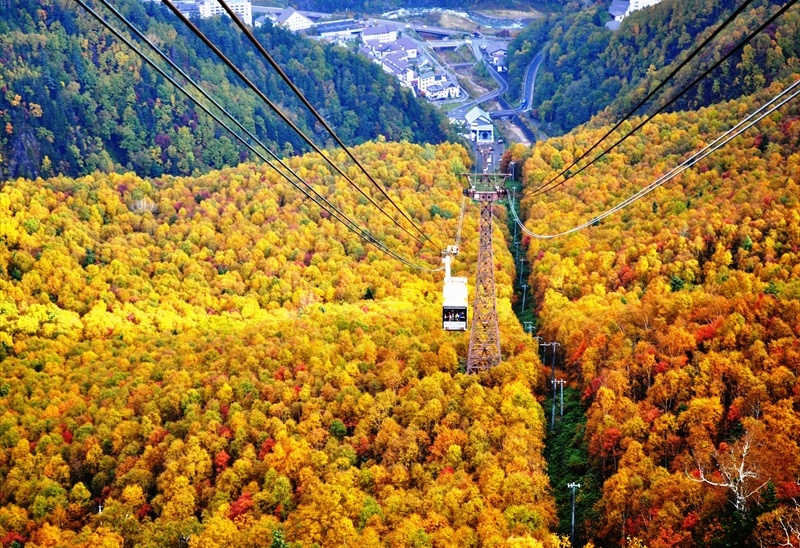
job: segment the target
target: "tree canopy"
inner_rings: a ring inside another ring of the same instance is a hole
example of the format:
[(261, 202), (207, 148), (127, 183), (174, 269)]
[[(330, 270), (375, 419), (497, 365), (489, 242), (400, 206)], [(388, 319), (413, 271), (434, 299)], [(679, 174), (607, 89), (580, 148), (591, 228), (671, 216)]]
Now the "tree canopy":
[[(594, 521), (584, 524), (599, 546), (638, 540), (649, 546), (748, 546), (786, 541), (779, 524), (797, 527), (796, 504), (800, 466), (797, 449), (800, 360), (800, 256), (797, 249), (800, 236), (800, 111), (794, 102), (667, 184), (610, 217), (574, 235), (553, 240), (529, 238), (530, 284), (536, 297), (541, 335), (562, 345), (566, 374), (582, 395), (587, 417), (585, 438), (594, 469), (604, 482)], [(521, 200), (528, 228), (539, 235), (558, 232), (594, 217), (654, 181), (788, 84), (775, 83), (762, 93), (696, 111), (661, 115), (601, 161), (552, 192)], [(503, 160), (523, 162), (526, 188), (538, 188), (601, 136), (604, 129), (581, 131), (528, 148), (516, 145)]]
[[(56, 175), (78, 176), (96, 171), (133, 171), (143, 176), (190, 174), (235, 165), (250, 158), (248, 152), (225, 130), (74, 3), (68, 0), (21, 0), (4, 9), (0, 29), (0, 109), (4, 129), (0, 134), (0, 179)], [(340, 47), (313, 42), (267, 24), (254, 30), (256, 36), (348, 146), (383, 136), (389, 140), (438, 143), (449, 137), (447, 120), (432, 106), (419, 100), (375, 64)], [(262, 141), (280, 155), (310, 150), (305, 142), (231, 72), (160, 3), (123, 0), (114, 5), (176, 63)], [(322, 147), (335, 142), (229, 19), (218, 17), (197, 22), (201, 28), (267, 96)], [(108, 20), (121, 30), (125, 26), (108, 13)], [(141, 49), (154, 59), (158, 56), (142, 44)], [(171, 74), (165, 63), (158, 62)]]
[[(442, 332), (440, 274), (414, 272), (366, 244), (286, 185), (266, 166), (244, 165), (195, 178), (163, 177), (146, 181), (132, 174), (92, 174), (79, 179), (15, 180), (0, 190), (0, 411), (0, 537), (32, 546), (312, 546), (503, 546), (510, 537), (527, 546), (558, 546), (549, 532), (555, 518), (543, 456), (543, 412), (531, 388), (541, 381), (536, 352), (512, 315), (509, 294), (514, 265), (498, 228), (499, 304), (504, 364), (481, 377), (463, 374), (468, 334)], [(465, 150), (457, 146), (371, 143), (354, 152), (385, 183), (387, 191), (438, 244), (452, 242), (459, 220), (461, 174), (470, 163)], [(292, 158), (293, 167), (340, 208), (399, 253), (436, 267), (436, 251), (417, 252), (414, 242), (312, 156)], [(464, 244), (454, 274), (475, 275), (477, 216), (473, 210), (464, 220)]]

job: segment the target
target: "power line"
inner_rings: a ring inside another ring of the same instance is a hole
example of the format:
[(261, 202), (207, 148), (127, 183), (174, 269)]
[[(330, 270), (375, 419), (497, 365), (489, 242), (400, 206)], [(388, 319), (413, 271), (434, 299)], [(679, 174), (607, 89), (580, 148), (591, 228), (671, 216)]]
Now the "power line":
[(739, 7), (696, 48), (655, 88), (648, 94), (626, 115), (620, 120), (609, 130), (593, 145), (579, 157), (573, 161), (570, 165), (549, 181), (534, 191), (537, 192), (548, 186), (571, 169), (587, 156), (627, 120), (652, 97), (704, 48), (754, 0), (746, 0)]
[(414, 228), (427, 240), (432, 243), (428, 237), (388, 194), (382, 186), (377, 182), (340, 138), (303, 94), (280, 66), (257, 39), (252, 32), (229, 6), (225, 0), (217, 0), (235, 23), (295, 94), (322, 125), (331, 136), (381, 193)]
[[(743, 119), (712, 142), (704, 147), (682, 163), (657, 179), (625, 200), (588, 221), (565, 231), (553, 234), (539, 234), (530, 230), (522, 223), (513, 206), (513, 197), (509, 196), (512, 214), (523, 232), (538, 239), (551, 239), (572, 234), (595, 224), (601, 220), (637, 201), (657, 188), (668, 182), (698, 162), (719, 149), (770, 114), (796, 97), (800, 94), (800, 89), (780, 100), (791, 91), (800, 87), (800, 80), (797, 80), (766, 103)], [(767, 111), (758, 114), (768, 107)], [(779, 100), (779, 104), (774, 104)]]
[[(366, 242), (371, 243), (380, 251), (406, 265), (423, 271), (434, 272), (442, 269), (434, 269), (417, 265), (388, 248), (385, 244), (375, 238), (332, 204), (290, 168), (240, 123), (182, 71), (177, 69), (185, 77), (210, 101), (241, 128), (285, 168), (310, 190), (314, 197), (293, 181), (283, 172), (267, 160), (265, 156), (231, 128), (146, 55), (119, 31), (111, 25), (82, 0), (74, 0), (80, 5), (118, 39), (124, 43), (142, 58), (146, 63), (152, 67), (218, 123), (305, 196), (310, 199), (322, 209), (329, 213), (349, 230)], [(100, 0), (138, 35), (142, 35), (131, 23), (103, 0)], [(145, 38), (149, 45), (172, 66), (176, 68), (173, 62)]]
[[(309, 146), (316, 152), (353, 187), (384, 215), (419, 244), (424, 247), (426, 244), (412, 233), (384, 210), (375, 200), (361, 189), (343, 170), (327, 157), (319, 147), (275, 104), (215, 45), (207, 38), (203, 32), (182, 13), (178, 9), (170, 0), (161, 0), (173, 13), (207, 46), (254, 92), (296, 132), (300, 135)], [(440, 248), (434, 248), (438, 253)]]
[(745, 45), (798, 1), (796, 0), (790, 0), (789, 2), (752, 32), (690, 83), (683, 88), (680, 92), (657, 110), (642, 121), (635, 127), (583, 167), (560, 182), (547, 188), (554, 180), (558, 178), (561, 174), (545, 185), (533, 190), (527, 195), (534, 196), (547, 192), (561, 186), (568, 181), (579, 174), (602, 158), (655, 117), (667, 108), (694, 86), (730, 57), (739, 49)]

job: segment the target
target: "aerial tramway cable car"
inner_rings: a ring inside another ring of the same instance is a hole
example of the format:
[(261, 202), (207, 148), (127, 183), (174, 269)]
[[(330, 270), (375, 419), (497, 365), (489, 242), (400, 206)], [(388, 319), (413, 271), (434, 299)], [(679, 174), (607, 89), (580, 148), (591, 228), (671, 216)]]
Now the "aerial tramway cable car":
[(452, 245), (442, 252), (442, 260), (445, 266), (445, 274), (443, 292), (442, 329), (448, 331), (466, 331), (467, 325), (468, 289), (466, 277), (452, 277), (450, 268), (452, 257), (458, 254), (459, 247)]

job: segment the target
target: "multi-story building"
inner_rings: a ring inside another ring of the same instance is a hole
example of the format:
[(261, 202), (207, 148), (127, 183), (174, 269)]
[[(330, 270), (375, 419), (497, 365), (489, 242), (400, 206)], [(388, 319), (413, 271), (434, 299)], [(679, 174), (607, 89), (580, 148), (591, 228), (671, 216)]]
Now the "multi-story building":
[(420, 93), (430, 99), (434, 100), (438, 99), (455, 98), (460, 97), (460, 88), (456, 82), (446, 74), (429, 71), (420, 75), (418, 81), (417, 86)]
[(382, 43), (396, 42), (398, 35), (396, 26), (389, 24), (381, 25), (365, 28), (362, 33), (362, 41), (367, 42), (376, 41)]
[[(227, 15), (221, 4), (216, 0), (197, 0), (195, 4), (197, 12), (201, 18), (207, 18), (219, 15)], [(252, 15), (252, 5), (251, 0), (229, 0), (227, 3), (234, 13), (247, 25), (252, 26), (253, 22)]]
[(314, 26), (313, 21), (293, 8), (287, 7), (276, 17), (276, 24), (290, 31), (295, 32), (308, 29)]
[(441, 83), (434, 84), (427, 87), (425, 94), (428, 99), (434, 100), (454, 99), (460, 97), (460, 87), (456, 82), (451, 79), (447, 79)]
[(493, 142), (493, 126), (490, 115), (478, 107), (475, 107), (464, 116), (470, 131), (471, 140), (480, 143), (484, 143)]
[(613, 19), (605, 25), (612, 30), (616, 30), (623, 19), (635, 11), (658, 4), (662, 0), (613, 0), (608, 10)]
[(385, 25), (384, 28), (370, 27), (364, 29), (364, 33), (371, 29), (379, 29), (367, 35), (369, 39), (364, 38), (364, 44), (358, 49), (361, 53), (379, 63), (386, 72), (394, 76), (404, 85), (413, 89), (412, 85), (417, 82), (415, 69), (410, 65), (409, 59), (418, 59), (418, 45), (408, 37), (401, 37), (389, 42), (384, 39), (392, 33), (396, 34), (396, 30), (390, 29), (387, 35)]
[(407, 58), (414, 59), (418, 57), (418, 47), (416, 43), (411, 39), (405, 36), (403, 36), (394, 41), (395, 49), (403, 51)]
[(320, 38), (330, 41), (352, 41), (356, 39), (360, 36), (364, 27), (353, 19), (345, 19), (347, 20), (331, 21), (316, 24), (315, 28), (319, 33)]
[(416, 74), (412, 67), (409, 65), (408, 60), (402, 53), (396, 52), (384, 56), (381, 60), (381, 65), (384, 71), (394, 76), (405, 86), (411, 88)]

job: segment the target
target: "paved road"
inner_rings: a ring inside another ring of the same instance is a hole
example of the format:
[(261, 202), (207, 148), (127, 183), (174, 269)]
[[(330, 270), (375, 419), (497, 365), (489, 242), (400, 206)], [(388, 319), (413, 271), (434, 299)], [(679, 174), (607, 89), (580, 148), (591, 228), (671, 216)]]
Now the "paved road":
[[(435, 34), (448, 37), (457, 34), (464, 34), (464, 32), (440, 27), (436, 27), (424, 25), (413, 25), (391, 20), (369, 19), (377, 25), (388, 24), (396, 26), (399, 30), (408, 29), (412, 29), (418, 32)], [(269, 14), (278, 14), (286, 8), (281, 8), (252, 5), (252, 13)], [(299, 13), (313, 20), (331, 18), (334, 14), (328, 13), (298, 10)]]
[(438, 27), (423, 25), (414, 25), (396, 21), (370, 18), (369, 20), (377, 25), (388, 24), (396, 26), (399, 30), (412, 29), (420, 33), (430, 33), (448, 37), (457, 34), (464, 34), (463, 31), (459, 31)]
[(434, 49), (458, 48), (458, 47), (463, 45), (467, 42), (463, 40), (446, 40), (433, 41), (428, 43), (431, 48)]
[(473, 53), (479, 61), (484, 63), (490, 74), (498, 84), (498, 88), (476, 99), (467, 102), (463, 105), (451, 111), (449, 116), (456, 118), (463, 117), (469, 110), (475, 106), (493, 99), (497, 99), (506, 106), (508, 106), (500, 96), (507, 91), (508, 85), (506, 81), (494, 68), (491, 64), (484, 61), (480, 49), (480, 45), (485, 41), (481, 40), (474, 40), (472, 45)]
[(541, 51), (536, 55), (526, 69), (524, 80), (522, 95), (522, 99), (527, 101), (527, 110), (530, 110), (535, 86), (536, 77), (540, 66), (544, 58), (545, 45)]
[(522, 99), (526, 101), (526, 108), (509, 108), (504, 110), (492, 112), (491, 114), (492, 118), (503, 118), (512, 117), (530, 110), (533, 95), (535, 87), (535, 82), (538, 70), (544, 58), (544, 49), (536, 55), (528, 66), (523, 80)]
[[(508, 88), (506, 81), (494, 68), (491, 64), (484, 62), (491, 75), (499, 84), (500, 88), (467, 103), (451, 112), (451, 117), (461, 117), (471, 108), (484, 102), (497, 98), (504, 108), (499, 111), (490, 112), (490, 116), (495, 119), (500, 118), (512, 118), (531, 109), (530, 105), (535, 87), (535, 82), (538, 70), (544, 58), (544, 48), (532, 60), (528, 66), (523, 81), (522, 98), (527, 99), (526, 108), (512, 108), (501, 96)], [(477, 59), (483, 59), (480, 49), (481, 40), (474, 40), (473, 45), (473, 52)], [(523, 131), (529, 132), (526, 127)]]
[[(285, 8), (270, 7), (253, 5), (251, 9), (253, 13), (270, 14), (277, 14), (283, 11)], [(299, 13), (311, 19), (326, 19), (332, 17), (332, 14), (328, 13), (305, 11), (299, 11)]]
[(426, 33), (433, 34), (441, 36), (451, 36), (455, 34), (464, 34), (463, 31), (456, 31), (449, 29), (438, 27), (434, 27), (423, 25), (414, 25), (410, 26), (418, 33)]

